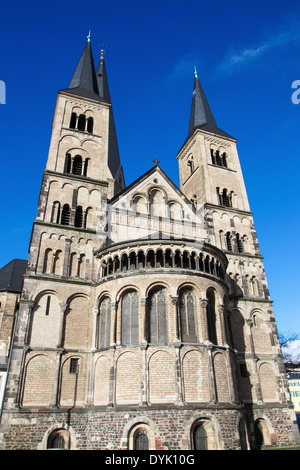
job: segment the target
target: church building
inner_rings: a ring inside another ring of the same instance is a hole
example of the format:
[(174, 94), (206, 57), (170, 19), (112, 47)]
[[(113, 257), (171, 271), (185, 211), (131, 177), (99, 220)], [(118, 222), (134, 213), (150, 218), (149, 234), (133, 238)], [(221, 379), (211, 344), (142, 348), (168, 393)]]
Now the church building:
[(49, 153), (42, 181), (36, 218), (33, 223), (28, 262), (18, 306), (12, 350), (1, 419), (0, 449), (141, 450), (249, 450), (269, 446), (294, 445), (297, 439), (296, 420), (289, 393), (277, 330), (264, 268), (241, 169), (235, 138), (219, 128), (195, 71), (194, 84), (187, 137), (177, 155), (180, 183), (179, 189), (155, 160), (149, 170), (126, 187), (120, 156), (103, 50), (96, 69), (89, 37), (67, 89), (58, 90)]

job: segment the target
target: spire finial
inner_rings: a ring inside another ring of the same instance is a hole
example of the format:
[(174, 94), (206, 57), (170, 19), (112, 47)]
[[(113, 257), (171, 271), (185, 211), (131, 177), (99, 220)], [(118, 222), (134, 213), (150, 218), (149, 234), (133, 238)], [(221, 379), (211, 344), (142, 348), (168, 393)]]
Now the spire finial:
[(92, 41), (91, 40), (91, 32), (89, 29), (89, 33), (87, 37), (88, 42)]
[(198, 73), (195, 65), (194, 68), (194, 72), (195, 78), (198, 78)]
[(103, 59), (105, 54), (105, 45), (103, 44), (101, 44), (100, 49), (100, 55), (101, 59)]

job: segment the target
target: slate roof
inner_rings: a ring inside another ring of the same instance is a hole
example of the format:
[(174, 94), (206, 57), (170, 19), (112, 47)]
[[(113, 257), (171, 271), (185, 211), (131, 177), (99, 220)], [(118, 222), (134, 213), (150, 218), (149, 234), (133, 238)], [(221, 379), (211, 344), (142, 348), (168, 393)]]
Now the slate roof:
[(104, 101), (99, 94), (99, 92), (96, 74), (90, 40), (88, 40), (83, 51), (81, 56), (68, 87), (68, 89), (60, 90), (62, 91), (98, 101)]
[(25, 274), (27, 267), (27, 260), (18, 259), (14, 259), (6, 265), (0, 269), (0, 291), (21, 292), (23, 280), (23, 275)]
[(201, 129), (205, 131), (211, 132), (215, 134), (233, 139), (234, 138), (222, 130), (218, 128), (216, 121), (209, 105), (206, 97), (198, 77), (197, 73), (195, 73), (194, 87), (193, 94), (191, 109), (189, 126), (188, 133), (188, 137), (189, 139), (196, 129)]

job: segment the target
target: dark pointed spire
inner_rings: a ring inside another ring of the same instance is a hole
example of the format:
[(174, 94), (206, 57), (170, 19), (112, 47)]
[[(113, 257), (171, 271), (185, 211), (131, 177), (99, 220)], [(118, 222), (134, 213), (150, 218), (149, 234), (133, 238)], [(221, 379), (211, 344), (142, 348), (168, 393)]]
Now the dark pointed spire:
[(220, 129), (218, 127), (203, 90), (199, 80), (198, 75), (196, 68), (195, 69), (195, 75), (193, 96), (190, 117), (188, 135), (189, 138), (197, 128), (202, 129), (206, 131), (214, 133), (222, 136), (231, 137), (231, 136)]
[(98, 101), (102, 101), (101, 96), (100, 98), (98, 87), (93, 56), (91, 46), (91, 36), (89, 32), (86, 44), (76, 68), (69, 85), (66, 91), (86, 98), (90, 98)]
[(109, 112), (109, 135), (108, 158), (108, 164), (113, 176), (119, 183), (121, 187), (124, 187), (124, 179), (122, 167), (120, 161), (119, 150), (116, 130), (113, 111), (112, 107), (107, 75), (106, 70), (104, 56), (104, 48), (102, 47), (101, 51), (100, 60), (97, 69), (97, 81), (100, 98), (103, 102), (104, 101), (110, 105)]
[(104, 49), (102, 46), (101, 50), (101, 54), (99, 64), (98, 66), (96, 76), (97, 74), (97, 83), (100, 97), (105, 101), (111, 104), (111, 101), (109, 89), (107, 76), (104, 58)]

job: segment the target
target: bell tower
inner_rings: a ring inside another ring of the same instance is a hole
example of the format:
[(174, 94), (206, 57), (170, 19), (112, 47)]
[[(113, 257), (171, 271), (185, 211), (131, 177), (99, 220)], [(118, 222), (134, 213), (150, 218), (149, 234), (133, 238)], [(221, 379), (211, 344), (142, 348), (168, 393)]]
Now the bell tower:
[[(114, 196), (125, 187), (124, 177), (120, 162), (117, 139), (104, 59), (103, 50), (96, 74), (91, 46), (91, 38), (89, 34), (87, 41), (68, 88), (58, 92), (52, 127), (52, 136), (39, 199), (37, 217), (33, 227), (28, 268), (30, 274), (48, 274), (57, 276), (93, 279), (93, 263), (92, 248), (99, 245), (96, 233), (99, 220), (98, 212), (102, 202)], [(83, 246), (83, 239), (88, 240)]]
[[(196, 70), (189, 125), (188, 135), (177, 156), (179, 165), (180, 189), (197, 207), (203, 214), (206, 230), (206, 240), (224, 252), (228, 260), (225, 278), (229, 293), (231, 326), (234, 347), (239, 351), (237, 356), (242, 378), (247, 370), (252, 372), (256, 385), (259, 381), (256, 354), (267, 351), (266, 356), (278, 371), (283, 370), (278, 335), (263, 262), (259, 247), (252, 213), (250, 208), (237, 149), (237, 140), (218, 127), (199, 80)], [(270, 344), (259, 344), (259, 336), (264, 330), (270, 338)], [(261, 389), (258, 385), (253, 386), (257, 400), (261, 399)], [(244, 354), (247, 347), (252, 351), (253, 356)], [(252, 346), (244, 347), (251, 340)], [(278, 383), (282, 380), (278, 372)]]

